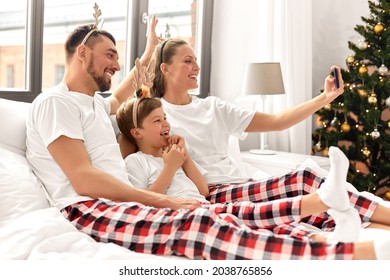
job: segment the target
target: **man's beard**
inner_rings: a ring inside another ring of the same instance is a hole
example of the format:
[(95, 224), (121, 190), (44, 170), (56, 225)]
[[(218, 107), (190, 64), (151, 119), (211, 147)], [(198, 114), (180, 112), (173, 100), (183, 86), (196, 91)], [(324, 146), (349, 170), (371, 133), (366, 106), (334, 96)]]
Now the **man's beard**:
[(111, 87), (111, 78), (107, 83), (105, 80), (103, 76), (98, 76), (94, 70), (93, 63), (93, 56), (88, 66), (87, 71), (89, 73), (96, 83), (98, 87), (100, 92), (104, 92), (109, 90)]

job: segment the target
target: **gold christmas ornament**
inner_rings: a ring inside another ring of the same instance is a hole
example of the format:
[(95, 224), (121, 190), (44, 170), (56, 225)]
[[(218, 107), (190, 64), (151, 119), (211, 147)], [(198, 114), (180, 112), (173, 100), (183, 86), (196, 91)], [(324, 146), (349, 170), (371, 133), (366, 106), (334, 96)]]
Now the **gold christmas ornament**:
[(347, 64), (352, 65), (353, 65), (355, 61), (355, 57), (353, 55), (349, 55), (346, 60), (347, 62)]
[(322, 149), (321, 142), (320, 141), (316, 143), (314, 147), (314, 148), (316, 152), (320, 152)]
[(383, 198), (389, 201), (390, 201), (390, 191), (388, 191), (384, 194)]
[(329, 147), (325, 147), (323, 151), (322, 152), (323, 156), (328, 157), (329, 155)]
[(322, 134), (320, 130), (319, 137), (319, 139), (317, 143), (315, 144), (314, 148), (316, 152), (320, 152), (322, 149), (321, 142), (321, 138)]
[(382, 23), (377, 23), (374, 27), (373, 29), (376, 34), (379, 35), (384, 31), (384, 27)]
[(361, 65), (363, 66), (360, 66), (358, 70), (359, 74), (363, 75), (367, 73), (368, 71), (367, 67), (365, 65)]
[(364, 157), (368, 158), (369, 156), (370, 158), (371, 153), (369, 149), (365, 146), (365, 147), (362, 148), (361, 151)]
[(342, 132), (347, 133), (351, 130), (351, 126), (349, 125), (347, 121), (345, 121), (341, 126), (341, 130)]
[(362, 97), (367, 97), (368, 93), (366, 89), (362, 88), (360, 88), (357, 90), (359, 95)]
[(378, 104), (377, 103), (377, 98), (375, 93), (372, 93), (368, 98), (368, 103), (372, 105)]

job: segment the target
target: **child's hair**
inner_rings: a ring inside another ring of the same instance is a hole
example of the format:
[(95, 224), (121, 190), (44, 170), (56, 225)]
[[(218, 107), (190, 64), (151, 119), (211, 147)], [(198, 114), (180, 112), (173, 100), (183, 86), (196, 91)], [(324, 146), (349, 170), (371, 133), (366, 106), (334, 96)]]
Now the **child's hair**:
[(155, 72), (155, 76), (151, 90), (151, 96), (156, 97), (162, 98), (165, 91), (165, 83), (163, 74), (160, 68), (161, 64), (164, 63), (170, 64), (173, 56), (177, 53), (177, 48), (183, 45), (188, 45), (187, 41), (180, 39), (169, 39), (163, 42), (156, 48), (154, 56), (156, 61)]
[[(154, 110), (163, 106), (160, 100), (155, 98), (130, 98), (122, 103), (116, 114), (117, 123), (121, 133), (130, 141), (135, 145), (137, 145), (136, 141), (131, 134), (131, 129), (138, 127), (142, 128), (142, 124), (145, 118)], [(134, 121), (133, 110), (135, 104), (136, 110), (135, 115), (136, 119), (136, 127)]]

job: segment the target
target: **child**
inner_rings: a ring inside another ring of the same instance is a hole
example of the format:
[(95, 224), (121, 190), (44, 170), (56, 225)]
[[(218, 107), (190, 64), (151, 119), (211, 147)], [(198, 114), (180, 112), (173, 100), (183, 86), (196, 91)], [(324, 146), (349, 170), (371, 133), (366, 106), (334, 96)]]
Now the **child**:
[[(132, 185), (175, 197), (194, 198), (202, 202), (207, 203), (205, 198), (208, 194), (208, 187), (203, 176), (204, 172), (199, 170), (199, 166), (193, 162), (186, 150), (184, 140), (182, 137), (174, 135), (170, 136), (170, 126), (166, 119), (160, 99), (146, 97), (141, 99), (135, 98), (128, 100), (124, 106), (119, 110), (117, 115), (118, 125), (123, 135), (138, 147), (138, 152), (130, 155), (126, 157), (125, 161), (128, 172), (128, 177)], [(133, 119), (134, 111), (138, 112), (137, 117)]]

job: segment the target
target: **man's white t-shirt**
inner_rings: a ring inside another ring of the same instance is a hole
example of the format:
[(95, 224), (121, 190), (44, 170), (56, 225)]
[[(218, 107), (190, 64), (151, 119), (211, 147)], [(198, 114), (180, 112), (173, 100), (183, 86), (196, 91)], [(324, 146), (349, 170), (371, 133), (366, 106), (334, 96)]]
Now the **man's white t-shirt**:
[(171, 126), (171, 133), (183, 136), (190, 147), (188, 150), (193, 160), (203, 167), (207, 172), (206, 176), (207, 183), (229, 183), (242, 182), (249, 179), (248, 175), (243, 173), (229, 154), (229, 136), (233, 135), (239, 138), (245, 137), (245, 131), (254, 116), (255, 111), (241, 108), (229, 102), (221, 100), (220, 98), (210, 96), (204, 99), (195, 97), (192, 97), (192, 103), (185, 105), (176, 105), (169, 103), (162, 98), (163, 109)]
[(79, 139), (83, 141), (94, 167), (107, 172), (122, 181), (128, 183), (126, 169), (109, 116), (110, 112), (109, 100), (96, 93), (93, 97), (81, 93), (69, 91), (66, 85), (63, 83), (39, 95), (33, 102), (27, 120), (27, 145), (26, 156), (34, 171), (45, 187), (50, 203), (59, 209), (80, 201), (92, 199), (89, 197), (81, 196), (76, 193), (68, 179), (48, 151), (47, 146), (62, 135), (74, 139)]
[[(146, 154), (139, 151), (139, 152), (131, 154), (126, 157), (125, 162), (128, 174), (128, 178), (131, 184), (135, 187), (146, 189), (157, 180), (164, 166), (163, 158)], [(199, 192), (195, 184), (187, 176), (182, 168), (179, 168), (176, 172), (166, 193), (167, 195), (172, 197), (189, 198), (195, 199), (202, 202), (209, 202)], [(203, 169), (195, 163), (203, 176), (206, 171)]]

